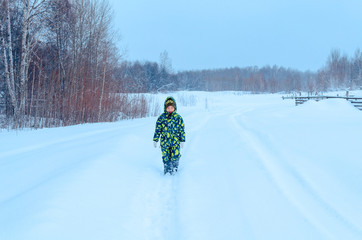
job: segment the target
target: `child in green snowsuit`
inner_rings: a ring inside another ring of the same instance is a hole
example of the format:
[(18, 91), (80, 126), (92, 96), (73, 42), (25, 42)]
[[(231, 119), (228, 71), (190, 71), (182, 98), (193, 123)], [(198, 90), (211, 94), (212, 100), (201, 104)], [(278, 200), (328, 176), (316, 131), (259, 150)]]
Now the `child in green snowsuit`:
[(153, 140), (154, 142), (154, 146), (157, 147), (157, 143), (161, 135), (161, 143), (162, 157), (164, 165), (164, 174), (169, 173), (172, 175), (177, 172), (179, 161), (180, 156), (181, 158), (180, 149), (180, 145), (182, 148), (185, 141), (185, 128), (183, 120), (181, 116), (177, 112), (177, 107), (175, 99), (172, 97), (167, 97), (164, 104), (164, 113), (159, 116), (156, 123), (156, 127)]

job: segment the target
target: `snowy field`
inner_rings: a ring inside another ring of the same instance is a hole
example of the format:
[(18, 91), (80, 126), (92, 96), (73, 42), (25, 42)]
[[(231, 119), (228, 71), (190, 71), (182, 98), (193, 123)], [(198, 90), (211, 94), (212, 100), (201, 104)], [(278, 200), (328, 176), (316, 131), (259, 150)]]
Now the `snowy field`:
[[(317, 102), (312, 101), (296, 107), (293, 100), (282, 100), (281, 95), (245, 95), (228, 92), (215, 93), (185, 92), (174, 94), (178, 105), (178, 112), (184, 119), (186, 127), (186, 143), (180, 161), (180, 171), (174, 176), (164, 176), (160, 148), (154, 149), (152, 141), (156, 117), (111, 123), (93, 124), (51, 129), (0, 132), (0, 240), (63, 240), (178, 239), (182, 240), (221, 239), (362, 239), (362, 113), (345, 100), (336, 99)], [(166, 95), (158, 95), (154, 98), (159, 101), (160, 109)]]

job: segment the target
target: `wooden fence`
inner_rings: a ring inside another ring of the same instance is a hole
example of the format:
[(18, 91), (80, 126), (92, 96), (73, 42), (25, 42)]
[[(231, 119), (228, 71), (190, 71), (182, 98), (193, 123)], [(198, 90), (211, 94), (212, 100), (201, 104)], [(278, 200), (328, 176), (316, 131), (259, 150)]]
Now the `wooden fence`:
[(286, 99), (295, 99), (295, 103), (297, 107), (299, 105), (309, 100), (313, 100), (318, 101), (325, 99), (331, 99), (335, 98), (344, 99), (350, 102), (357, 108), (360, 110), (362, 110), (362, 97), (350, 97), (332, 96), (306, 96), (302, 97), (301, 95), (300, 97), (294, 96), (286, 97), (282, 96), (283, 100)]

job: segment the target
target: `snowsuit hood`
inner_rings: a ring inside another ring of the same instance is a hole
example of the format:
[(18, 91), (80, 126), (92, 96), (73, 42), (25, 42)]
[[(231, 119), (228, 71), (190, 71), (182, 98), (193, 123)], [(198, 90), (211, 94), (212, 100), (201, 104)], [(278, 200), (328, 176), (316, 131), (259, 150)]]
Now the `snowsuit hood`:
[(167, 113), (166, 108), (166, 104), (168, 100), (172, 100), (174, 103), (175, 108), (174, 112), (178, 111), (177, 110), (177, 105), (175, 99), (173, 97), (169, 96), (169, 98), (168, 96), (164, 102), (164, 112)]

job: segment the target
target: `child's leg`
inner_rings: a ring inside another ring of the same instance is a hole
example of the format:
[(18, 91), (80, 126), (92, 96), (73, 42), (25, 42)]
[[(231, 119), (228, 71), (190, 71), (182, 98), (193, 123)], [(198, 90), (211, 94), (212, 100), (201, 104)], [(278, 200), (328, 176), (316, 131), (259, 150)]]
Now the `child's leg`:
[(180, 146), (179, 144), (175, 144), (174, 146), (173, 144), (171, 151), (172, 151), (171, 154), (172, 170), (176, 172), (177, 172), (179, 163), (179, 160), (181, 156), (180, 151)]
[(177, 172), (178, 170), (179, 160), (173, 160), (172, 162), (171, 160), (173, 172)]
[(162, 149), (162, 157), (164, 165), (164, 174), (168, 173), (172, 174), (172, 170), (171, 153), (171, 147), (164, 147), (160, 148)]

